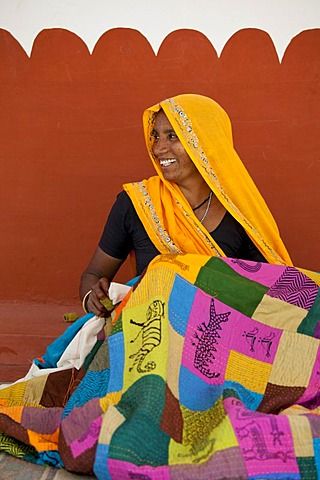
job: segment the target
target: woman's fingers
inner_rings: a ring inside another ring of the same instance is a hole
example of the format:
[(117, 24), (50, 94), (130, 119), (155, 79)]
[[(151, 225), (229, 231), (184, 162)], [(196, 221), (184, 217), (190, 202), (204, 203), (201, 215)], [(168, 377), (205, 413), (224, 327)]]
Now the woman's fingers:
[(93, 284), (92, 290), (88, 298), (87, 303), (87, 309), (96, 315), (101, 316), (107, 316), (107, 311), (103, 305), (102, 306), (101, 300), (105, 299), (108, 296), (109, 282), (105, 277), (99, 279), (99, 280), (94, 286)]

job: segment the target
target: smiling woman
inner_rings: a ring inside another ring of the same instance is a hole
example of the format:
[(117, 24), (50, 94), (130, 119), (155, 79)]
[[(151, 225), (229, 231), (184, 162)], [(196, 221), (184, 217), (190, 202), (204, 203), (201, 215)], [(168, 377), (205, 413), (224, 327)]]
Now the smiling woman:
[(192, 94), (185, 94), (163, 101), (144, 112), (144, 128), (148, 152), (158, 175), (141, 182), (126, 184), (112, 208), (97, 249), (81, 278), (80, 293), (85, 309), (99, 315), (106, 315), (106, 310), (99, 301), (107, 296), (110, 283), (118, 269), (130, 252), (134, 252), (136, 261), (136, 271), (139, 276), (157, 254), (198, 253), (249, 260), (291, 264), (290, 258), (280, 238), (276, 224), (262, 197), (234, 149), (230, 121), (223, 108), (210, 98)]

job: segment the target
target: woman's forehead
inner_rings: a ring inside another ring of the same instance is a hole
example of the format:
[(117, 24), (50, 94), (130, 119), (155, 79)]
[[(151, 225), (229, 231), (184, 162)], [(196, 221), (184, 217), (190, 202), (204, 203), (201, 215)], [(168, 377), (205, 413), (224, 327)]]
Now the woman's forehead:
[(161, 110), (155, 114), (154, 119), (153, 126), (155, 130), (160, 131), (169, 131), (173, 130), (173, 128), (170, 122), (165, 114), (163, 110)]

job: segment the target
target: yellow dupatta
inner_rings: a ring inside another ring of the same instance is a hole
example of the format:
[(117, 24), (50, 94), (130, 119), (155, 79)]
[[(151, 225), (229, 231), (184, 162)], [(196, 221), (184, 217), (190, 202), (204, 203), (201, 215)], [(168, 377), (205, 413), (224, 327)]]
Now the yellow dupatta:
[(148, 151), (158, 175), (143, 181), (125, 184), (124, 188), (130, 197), (137, 213), (154, 245), (162, 254), (173, 253), (196, 253), (220, 256), (225, 254), (197, 218), (177, 185), (164, 179), (160, 168), (152, 153), (152, 130), (156, 113), (162, 108), (183, 146), (207, 184), (222, 204), (242, 226), (269, 263), (292, 265), (290, 257), (280, 237), (276, 223), (264, 200), (243, 164), (233, 146), (231, 122), (222, 107), (210, 98), (193, 94), (184, 94), (163, 101), (147, 109), (143, 115), (144, 132)]

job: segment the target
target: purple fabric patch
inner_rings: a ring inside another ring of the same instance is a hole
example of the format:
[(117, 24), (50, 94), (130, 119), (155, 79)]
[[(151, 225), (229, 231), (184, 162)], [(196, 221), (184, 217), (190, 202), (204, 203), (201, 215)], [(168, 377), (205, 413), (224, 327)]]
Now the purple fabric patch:
[(265, 414), (258, 413), (245, 408), (239, 400), (232, 398), (224, 399), (224, 405), (228, 413), (241, 449), (246, 468), (249, 476), (261, 475), (281, 472), (284, 473), (299, 473), (299, 468), (295, 456), (293, 441), (288, 420), (285, 416)]
[(84, 435), (90, 426), (93, 420), (103, 413), (98, 399), (93, 399), (85, 404), (84, 406), (74, 409), (69, 415), (69, 416), (62, 420), (61, 425), (66, 443), (69, 445), (75, 440), (78, 439)]
[(167, 466), (156, 467), (144, 466), (138, 466), (128, 462), (112, 459), (108, 459), (108, 467), (110, 475), (112, 480), (170, 480), (171, 478), (169, 475), (169, 470)]
[(320, 348), (319, 346), (309, 383), (304, 393), (301, 397), (297, 402), (298, 404), (303, 406), (309, 409), (314, 409), (320, 405)]
[(226, 258), (222, 258), (223, 261), (231, 267), (234, 271), (243, 276), (249, 279), (259, 283), (267, 287), (272, 286), (283, 273), (285, 269), (285, 266), (275, 265), (271, 265), (266, 263), (256, 262), (245, 260)]
[(37, 407), (24, 407), (22, 413), (21, 424), (24, 428), (32, 430), (37, 432), (41, 434), (51, 434), (56, 431), (60, 424), (63, 411), (63, 409), (59, 408), (41, 409)]
[(318, 339), (320, 338), (320, 321), (318, 321), (316, 325), (314, 333), (314, 337)]
[(102, 423), (102, 415), (92, 422), (87, 432), (80, 438), (74, 441), (70, 444), (70, 448), (74, 458), (76, 458), (86, 451), (93, 447), (97, 443)]
[(277, 298), (291, 304), (307, 310), (311, 308), (316, 298), (318, 291), (318, 287), (315, 282), (314, 282), (304, 274), (293, 267), (286, 267), (285, 271), (269, 290), (267, 294), (272, 297)]
[(239, 447), (232, 447), (227, 449), (215, 452), (205, 463), (185, 465), (176, 465), (170, 466), (170, 480), (180, 480), (184, 479), (193, 480), (201, 480), (242, 479), (247, 479), (248, 476), (241, 454)]
[[(199, 290), (196, 294), (191, 311), (186, 333), (182, 358), (182, 364), (193, 373), (209, 384), (220, 384), (223, 382), (229, 351), (230, 336), (239, 313), (217, 300)], [(236, 312), (235, 321), (232, 317)]]

